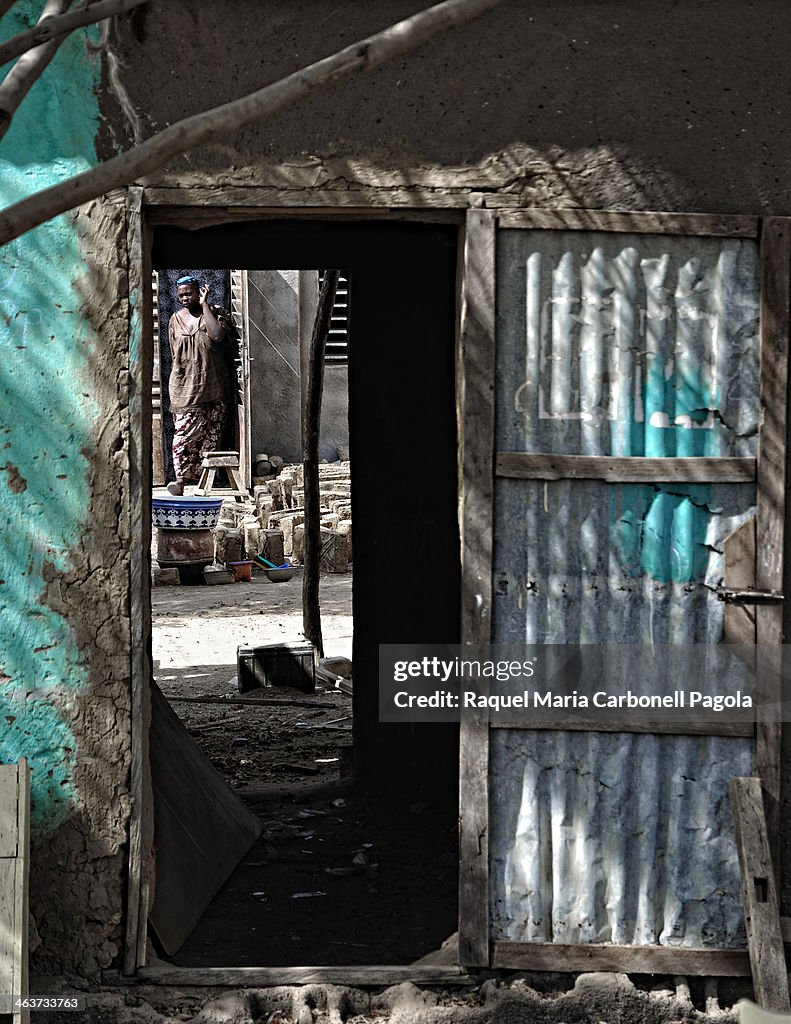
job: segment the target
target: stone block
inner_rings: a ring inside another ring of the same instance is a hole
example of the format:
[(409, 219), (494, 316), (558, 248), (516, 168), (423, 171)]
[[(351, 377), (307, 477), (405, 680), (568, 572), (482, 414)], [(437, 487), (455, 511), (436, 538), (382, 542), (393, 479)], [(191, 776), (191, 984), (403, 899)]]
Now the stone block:
[(280, 521), (280, 526), (283, 532), (284, 554), (289, 556), (292, 552), (293, 546), (293, 534), (295, 527), (304, 523), (304, 512), (296, 512), (282, 517)]
[(244, 545), (245, 556), (249, 559), (261, 553), (262, 543), (260, 525), (258, 519), (245, 519), (243, 527)]
[(171, 567), (167, 568), (152, 568), (152, 582), (154, 586), (179, 585), (180, 581), (179, 573), (177, 567)]
[(293, 534), (291, 555), (293, 560), (298, 562), (304, 565), (304, 524), (300, 524), (294, 528)]
[(258, 500), (257, 505), (258, 515), (261, 525), (265, 528), (270, 514), (274, 509), (274, 502), (271, 495), (268, 494), (260, 496)]
[(282, 511), (285, 507), (285, 503), (282, 482), (280, 478), (276, 478), (268, 482), (268, 487), (272, 500), (272, 506), (275, 511)]
[(293, 492), (295, 481), (294, 477), (291, 473), (284, 471), (279, 478), (281, 482), (284, 502), (285, 506), (290, 508), (295, 504), (293, 496)]
[(346, 537), (347, 547), (347, 555), (349, 564), (352, 564), (353, 560), (352, 537), (352, 521), (351, 519), (342, 521), (338, 524), (337, 531), (340, 534)]
[(262, 531), (262, 542), (261, 555), (279, 567), (285, 560), (284, 543), (284, 537), (282, 529), (267, 529)]
[(348, 544), (347, 536), (336, 531), (321, 529), (321, 538), (320, 569), (330, 573), (346, 573), (349, 567)]
[(214, 532), (215, 563), (221, 565), (242, 559), (243, 537), (242, 531), (238, 528), (228, 529), (218, 527)]

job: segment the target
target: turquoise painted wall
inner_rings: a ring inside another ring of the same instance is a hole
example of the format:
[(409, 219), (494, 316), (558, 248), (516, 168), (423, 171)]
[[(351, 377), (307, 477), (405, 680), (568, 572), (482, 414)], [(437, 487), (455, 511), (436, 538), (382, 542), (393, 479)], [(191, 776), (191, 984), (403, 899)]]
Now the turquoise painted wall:
[[(80, 316), (81, 299), (74, 282), (86, 269), (71, 217), (62, 216), (0, 249), (0, 497), (5, 521), (0, 559), (0, 762), (11, 762), (26, 755), (32, 768), (32, 817), (34, 830), (40, 834), (53, 830), (66, 818), (75, 795), (71, 777), (77, 743), (51, 700), (61, 701), (87, 685), (87, 665), (69, 623), (43, 603), (45, 562), (64, 572), (85, 526), (88, 503), (88, 463), (83, 451), (90, 451), (99, 411), (91, 398), (86, 367), (93, 343), (90, 328)], [(77, 32), (65, 41), (16, 114), (7, 135), (0, 142), (0, 203), (2, 207), (97, 163), (94, 142), (99, 116), (97, 97), (99, 57), (85, 46), (91, 32)], [(5, 39), (35, 22), (42, 6), (32, 0), (19, 0), (0, 22), (0, 39)]]

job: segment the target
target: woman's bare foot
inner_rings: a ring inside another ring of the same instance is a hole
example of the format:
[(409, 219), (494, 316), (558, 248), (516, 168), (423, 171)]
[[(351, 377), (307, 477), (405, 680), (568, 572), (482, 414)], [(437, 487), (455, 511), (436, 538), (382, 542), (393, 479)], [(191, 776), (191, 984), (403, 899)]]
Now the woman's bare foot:
[(177, 496), (182, 496), (184, 491), (182, 483), (177, 481), (173, 481), (167, 484), (167, 489), (172, 495)]

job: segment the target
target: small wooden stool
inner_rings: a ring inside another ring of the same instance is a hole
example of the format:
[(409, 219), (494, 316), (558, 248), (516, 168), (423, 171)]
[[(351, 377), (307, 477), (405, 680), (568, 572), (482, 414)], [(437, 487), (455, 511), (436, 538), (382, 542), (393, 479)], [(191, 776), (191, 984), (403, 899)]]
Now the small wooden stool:
[[(212, 451), (203, 453), (200, 478), (194, 494), (198, 496), (208, 496), (213, 494), (220, 496), (233, 496), (236, 501), (246, 502), (250, 500), (250, 493), (244, 486), (239, 473), (239, 452)], [(214, 482), (217, 469), (225, 469), (232, 487), (226, 488), (215, 487)]]

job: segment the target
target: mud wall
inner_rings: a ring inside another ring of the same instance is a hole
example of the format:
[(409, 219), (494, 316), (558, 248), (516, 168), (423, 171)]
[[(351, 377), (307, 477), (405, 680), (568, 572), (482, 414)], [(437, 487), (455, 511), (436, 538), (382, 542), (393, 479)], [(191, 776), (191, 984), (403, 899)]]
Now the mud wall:
[[(766, 43), (789, 34), (791, 9), (772, 0), (755, 0), (747, 18), (741, 0), (711, 0), (671, 10), (648, 1), (603, 3), (505, 0), (495, 12), (367, 75), (335, 87), (279, 117), (175, 160), (147, 183), (211, 189), (219, 185), (266, 185), (272, 205), (537, 205), (788, 214), (791, 147), (786, 106), (791, 74), (784, 50)], [(128, 796), (129, 588), (126, 281), (123, 206), (99, 202), (34, 231), (0, 253), (0, 395), (0, 498), (10, 526), (0, 556), (0, 712), (7, 727), (0, 738), (0, 759), (29, 758), (33, 769), (33, 942), (38, 970), (93, 973), (119, 950)], [(0, 199), (3, 203), (58, 180), (102, 158), (189, 114), (261, 86), (421, 8), (415, 0), (387, 0), (371, 5), (303, 0), (261, 14), (256, 0), (221, 0), (206, 6), (175, 0), (125, 16), (102, 55), (86, 48), (86, 32), (69, 39), (26, 101), (0, 148)], [(431, 552), (437, 589), (421, 587), (420, 601), (402, 574), (381, 601), (367, 602), (403, 548), (383, 545), (376, 517), (382, 501), (374, 478), (355, 500), (356, 543), (368, 552), (355, 589), (355, 611), (369, 627), (354, 656), (373, 666), (379, 639), (451, 639), (458, 617), (453, 338), (442, 326), (430, 333), (422, 348), (441, 393), (411, 395), (401, 414), (409, 446), (425, 443), (425, 409), (431, 409), (425, 485), (404, 529), (417, 562)], [(373, 388), (375, 352), (357, 355), (351, 446), (373, 465), (383, 431), (394, 447), (395, 431)], [(39, 15), (33, 0), (20, 0), (2, 20), (1, 34), (9, 36)], [(367, 753), (392, 774), (372, 730)], [(429, 742), (422, 760), (411, 739), (417, 776), (429, 766)], [(391, 729), (389, 751), (396, 757), (403, 738)], [(450, 261), (441, 271), (452, 307)]]
[[(127, 377), (128, 322), (124, 206), (98, 200), (74, 215), (58, 218), (0, 250), (0, 500), (6, 525), (0, 550), (0, 758), (5, 764), (26, 756), (32, 769), (31, 942), (34, 970), (73, 970), (90, 977), (113, 960), (119, 947), (126, 831), (129, 808), (129, 542)], [(68, 40), (18, 112), (0, 151), (0, 200), (3, 205), (35, 188), (44, 187), (95, 162), (94, 139), (99, 110), (93, 92), (99, 77), (99, 58), (85, 46), (91, 36), (81, 33)], [(9, 35), (27, 25), (23, 16), (38, 17), (37, 4), (22, 2), (4, 17), (0, 32)]]
[[(789, 36), (791, 8), (774, 0), (755, 0), (746, 15), (741, 0), (713, 0), (671, 9), (650, 0), (590, 2), (586, 0), (504, 0), (494, 11), (374, 71), (326, 90), (298, 107), (173, 162), (152, 179), (211, 185), (228, 182), (346, 191), (360, 187), (377, 191), (448, 187), (505, 192), (517, 204), (717, 212), (789, 212), (791, 131), (784, 103), (791, 90), (791, 71), (782, 48), (770, 42)], [(421, 9), (417, 0), (383, 0), (375, 4), (300, 0), (262, 14), (256, 0), (223, 0), (198, 8), (184, 0), (148, 6), (124, 20), (113, 44), (124, 65), (117, 80), (134, 118), (122, 114), (119, 88), (104, 95), (103, 152), (209, 106), (243, 95)], [(232, 45), (233, 59), (217, 63), (217, 46)], [(196, 86), (196, 78), (211, 81), (210, 95)]]

